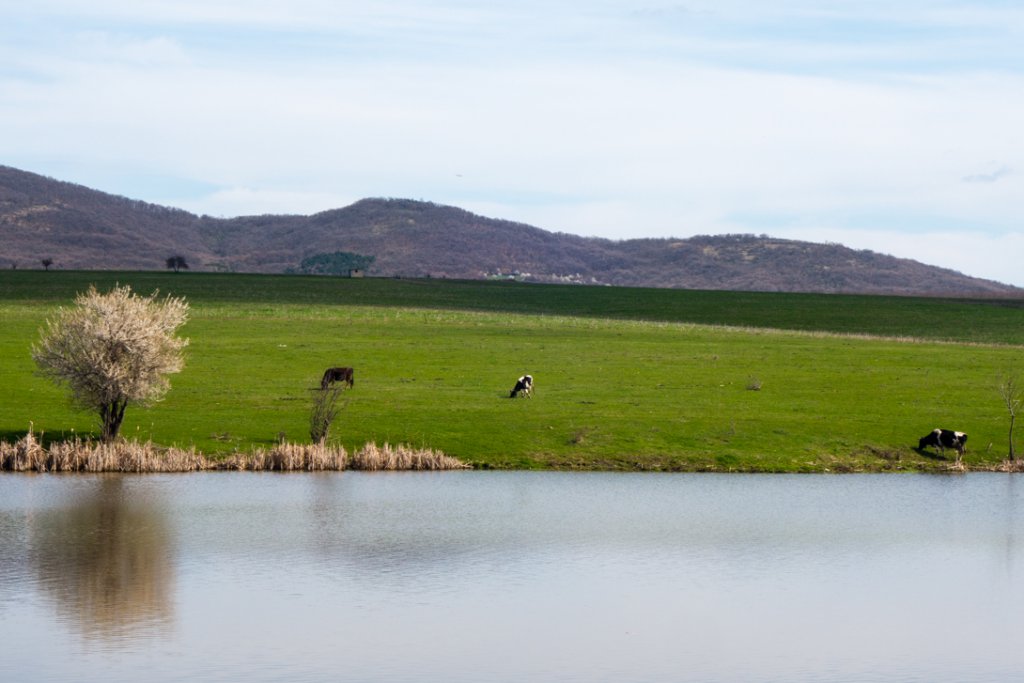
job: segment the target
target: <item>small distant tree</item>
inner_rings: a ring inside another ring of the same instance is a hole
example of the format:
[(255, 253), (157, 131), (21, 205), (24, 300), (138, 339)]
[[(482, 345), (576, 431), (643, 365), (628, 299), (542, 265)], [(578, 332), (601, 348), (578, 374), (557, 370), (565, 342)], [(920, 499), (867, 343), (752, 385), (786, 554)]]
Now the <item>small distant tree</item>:
[(99, 412), (102, 440), (111, 441), (117, 437), (129, 402), (146, 405), (160, 400), (169, 388), (168, 374), (180, 371), (184, 364), (183, 349), (189, 341), (174, 334), (187, 319), (188, 305), (184, 299), (167, 297), (158, 301), (156, 292), (147, 297), (138, 296), (127, 286), (117, 286), (108, 293), (100, 293), (91, 285), (88, 291), (75, 297), (75, 308), (61, 308), (47, 323), (31, 352), (41, 374), (69, 388), (73, 403), (85, 409)]
[(175, 273), (179, 272), (182, 269), (190, 269), (184, 257), (180, 255), (177, 255), (166, 258), (166, 267), (169, 269), (173, 269)]
[(44, 270), (48, 271), (49, 267), (53, 264), (53, 259), (49, 258), (45, 258), (41, 260), (41, 264), (44, 266)]
[(1013, 435), (1016, 417), (1024, 406), (1024, 384), (1019, 373), (1007, 372), (1000, 377), (997, 386), (1000, 396), (1009, 414), (1008, 455), (1010, 461), (1015, 461), (1015, 455)]

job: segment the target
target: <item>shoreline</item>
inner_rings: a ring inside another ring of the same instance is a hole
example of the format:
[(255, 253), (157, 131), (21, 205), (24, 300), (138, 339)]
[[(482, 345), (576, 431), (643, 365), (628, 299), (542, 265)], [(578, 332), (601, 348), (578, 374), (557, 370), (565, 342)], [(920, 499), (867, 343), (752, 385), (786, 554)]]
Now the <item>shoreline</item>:
[(192, 447), (188, 449), (120, 439), (108, 443), (78, 438), (44, 444), (31, 432), (14, 442), (0, 441), (0, 473), (174, 473), (228, 471), (305, 472), (342, 471), (439, 471), (443, 470), (662, 473), (763, 474), (961, 474), (973, 472), (1024, 473), (1024, 459), (973, 465), (961, 461), (938, 460), (932, 465), (886, 461), (877, 467), (836, 462), (818, 467), (763, 468), (738, 464), (720, 468), (702, 461), (665, 467), (637, 462), (631, 467), (601, 467), (599, 462), (553, 463), (546, 467), (505, 467), (492, 464), (467, 462), (434, 449), (399, 445), (369, 443), (350, 452), (341, 445), (280, 443), (270, 447), (215, 455), (205, 454)]

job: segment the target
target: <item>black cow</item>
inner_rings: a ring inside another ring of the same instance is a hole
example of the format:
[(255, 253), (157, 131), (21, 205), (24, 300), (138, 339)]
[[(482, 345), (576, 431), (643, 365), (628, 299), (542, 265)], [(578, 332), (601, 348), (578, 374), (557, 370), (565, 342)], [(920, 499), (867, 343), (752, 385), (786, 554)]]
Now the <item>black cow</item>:
[(354, 384), (354, 370), (350, 367), (333, 367), (326, 370), (323, 375), (321, 382), (321, 389), (325, 391), (332, 382), (341, 382), (346, 384), (350, 389)]
[(919, 440), (919, 445), (918, 449), (922, 450), (929, 446), (939, 449), (944, 454), (945, 448), (954, 448), (961, 457), (964, 453), (965, 447), (968, 435), (962, 432), (936, 428), (927, 435)]
[(518, 379), (510, 394), (510, 398), (514, 398), (520, 393), (524, 396), (530, 398), (532, 397), (532, 393), (533, 379), (531, 375), (524, 375)]

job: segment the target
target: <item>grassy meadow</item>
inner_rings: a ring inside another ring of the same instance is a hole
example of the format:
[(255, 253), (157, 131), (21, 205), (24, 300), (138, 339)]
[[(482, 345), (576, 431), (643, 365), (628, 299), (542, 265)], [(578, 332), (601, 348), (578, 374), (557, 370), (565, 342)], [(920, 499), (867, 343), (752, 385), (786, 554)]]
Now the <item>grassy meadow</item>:
[[(307, 441), (310, 400), (324, 367), (354, 365), (356, 376), (332, 431), (332, 442), (353, 450), (372, 440), (437, 449), (479, 467), (755, 471), (943, 470), (953, 461), (915, 452), (916, 440), (937, 425), (969, 432), (967, 465), (992, 468), (1006, 457), (1008, 417), (995, 386), (1001, 372), (1024, 369), (1024, 301), (719, 292), (529, 285), (515, 283), (206, 274), (0, 271), (0, 377), (4, 385), (0, 407), (0, 439), (17, 439), (30, 427), (53, 440), (94, 433), (95, 417), (71, 408), (64, 390), (37, 376), (28, 351), (46, 317), (93, 282), (103, 291), (119, 281), (146, 295), (154, 290), (188, 298), (193, 310), (182, 334), (190, 338), (184, 371), (174, 377), (166, 399), (151, 408), (128, 406), (123, 436), (226, 455), (287, 440)], [(508, 392), (519, 374), (535, 376), (535, 398), (508, 400)]]

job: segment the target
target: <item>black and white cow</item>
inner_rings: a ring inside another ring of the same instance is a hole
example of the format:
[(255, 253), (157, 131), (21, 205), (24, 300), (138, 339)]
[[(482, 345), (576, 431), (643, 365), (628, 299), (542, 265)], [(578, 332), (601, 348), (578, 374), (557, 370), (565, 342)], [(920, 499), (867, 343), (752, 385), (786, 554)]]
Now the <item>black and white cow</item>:
[(964, 455), (965, 445), (968, 437), (966, 433), (944, 429), (937, 428), (919, 440), (919, 445), (918, 449), (922, 450), (929, 446), (939, 449), (943, 453), (946, 448), (950, 448), (955, 449), (960, 456)]
[(510, 398), (514, 398), (520, 394), (528, 398), (532, 398), (532, 392), (533, 380), (532, 376), (527, 374), (518, 379), (510, 394)]

